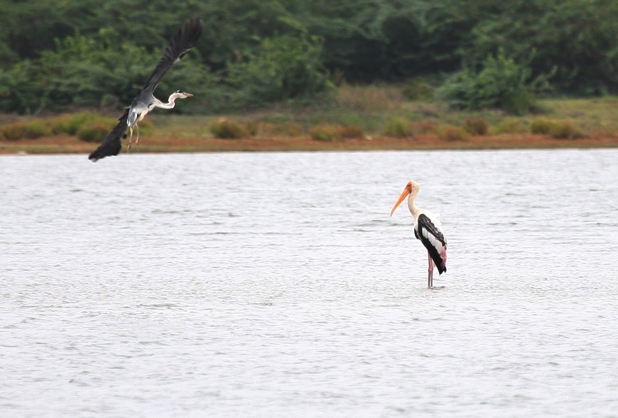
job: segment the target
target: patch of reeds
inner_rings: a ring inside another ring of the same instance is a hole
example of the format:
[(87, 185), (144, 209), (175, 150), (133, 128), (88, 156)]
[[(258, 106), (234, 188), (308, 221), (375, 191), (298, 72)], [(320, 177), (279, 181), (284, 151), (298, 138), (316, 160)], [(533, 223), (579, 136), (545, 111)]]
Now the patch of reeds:
[(570, 120), (556, 120), (544, 118), (537, 118), (530, 123), (530, 130), (532, 133), (546, 135), (556, 139), (576, 139), (584, 136), (583, 131)]
[(363, 128), (357, 125), (338, 125), (339, 136), (344, 139), (359, 139), (364, 138), (364, 132)]
[(341, 138), (339, 127), (331, 124), (324, 123), (313, 127), (310, 131), (311, 137), (315, 140), (326, 142), (330, 142), (340, 140)]
[(503, 134), (521, 134), (526, 132), (526, 129), (520, 121), (516, 119), (505, 119), (499, 123), (496, 129), (496, 133)]
[(36, 120), (37, 121), (25, 122), (15, 122), (4, 125), (0, 130), (0, 138), (8, 140), (35, 139), (47, 135), (47, 130), (43, 122)]
[(400, 118), (393, 118), (388, 120), (384, 131), (385, 135), (393, 137), (403, 138), (412, 136), (412, 131), (410, 123), (406, 119)]
[(414, 131), (420, 134), (431, 134), (436, 133), (438, 129), (438, 125), (436, 122), (432, 121), (421, 121), (423, 122), (418, 122), (414, 124)]
[(235, 120), (222, 118), (211, 122), (209, 126), (209, 130), (216, 138), (225, 139), (240, 139), (250, 135), (244, 125)]
[[(117, 120), (113, 118), (104, 117), (92, 112), (82, 112), (71, 115), (65, 114), (45, 119), (38, 119), (27, 122), (17, 122), (5, 125), (0, 130), (0, 138), (4, 138), (9, 140), (32, 139), (50, 135), (76, 135), (81, 139), (88, 142), (96, 142), (98, 138), (102, 139), (99, 134), (94, 134), (95, 131), (106, 130), (106, 134), (110, 131), (117, 122)], [(140, 130), (147, 130), (152, 124), (147, 121), (142, 121), (140, 124)]]
[(368, 112), (379, 112), (390, 111), (398, 109), (404, 101), (403, 92), (395, 86), (379, 86), (372, 85), (364, 86), (343, 84), (338, 87), (336, 94), (336, 100), (342, 106), (355, 111)]
[(112, 127), (107, 124), (95, 121), (82, 125), (78, 130), (76, 134), (79, 139), (86, 142), (95, 142), (97, 143), (102, 141), (110, 131)]
[(451, 125), (446, 125), (441, 127), (438, 134), (441, 139), (448, 141), (465, 141), (470, 139), (470, 135), (467, 131), (460, 127), (456, 127)]
[(407, 81), (402, 90), (402, 93), (405, 98), (412, 101), (427, 100), (432, 99), (434, 95), (434, 90), (432, 86), (428, 83), (422, 79), (418, 78), (412, 78)]
[(298, 123), (289, 121), (279, 125), (275, 125), (275, 131), (278, 135), (292, 137), (299, 136), (303, 134), (304, 130), (302, 125)]
[(471, 135), (486, 135), (489, 129), (489, 125), (484, 119), (480, 118), (467, 118), (464, 123), (463, 129)]

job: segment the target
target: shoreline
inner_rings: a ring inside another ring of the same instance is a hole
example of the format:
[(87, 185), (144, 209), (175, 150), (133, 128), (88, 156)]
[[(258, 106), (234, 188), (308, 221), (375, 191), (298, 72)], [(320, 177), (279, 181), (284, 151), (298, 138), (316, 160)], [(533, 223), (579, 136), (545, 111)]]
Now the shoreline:
[[(441, 139), (434, 135), (419, 135), (413, 138), (367, 137), (363, 139), (352, 139), (330, 142), (318, 141), (306, 136), (234, 139), (218, 139), (210, 137), (184, 136), (146, 136), (141, 138), (139, 149), (134, 150), (138, 153), (246, 152), (307, 151), (363, 151), (386, 150), (470, 150), (587, 148), (618, 148), (618, 136), (593, 134), (581, 139), (555, 139), (540, 135), (527, 134), (511, 135), (493, 135), (473, 136), (468, 140), (450, 141)], [(73, 136), (51, 136), (34, 139), (25, 139), (14, 141), (0, 140), (0, 155), (29, 154), (88, 154), (97, 148), (99, 144), (84, 142)]]

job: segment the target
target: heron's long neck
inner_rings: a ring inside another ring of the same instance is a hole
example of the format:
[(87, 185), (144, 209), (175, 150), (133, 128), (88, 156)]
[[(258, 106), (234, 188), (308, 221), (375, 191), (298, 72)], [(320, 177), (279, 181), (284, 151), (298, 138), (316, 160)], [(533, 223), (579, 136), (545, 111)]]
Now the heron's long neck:
[(416, 206), (415, 204), (415, 200), (416, 194), (410, 194), (408, 198), (408, 205), (409, 209), (413, 216), (414, 217), (416, 218), (421, 210), (421, 209)]
[(166, 109), (170, 109), (174, 108), (175, 104), (175, 101), (178, 97), (176, 93), (174, 93), (170, 95), (168, 99), (168, 103), (164, 103), (158, 100), (155, 103), (155, 107)]

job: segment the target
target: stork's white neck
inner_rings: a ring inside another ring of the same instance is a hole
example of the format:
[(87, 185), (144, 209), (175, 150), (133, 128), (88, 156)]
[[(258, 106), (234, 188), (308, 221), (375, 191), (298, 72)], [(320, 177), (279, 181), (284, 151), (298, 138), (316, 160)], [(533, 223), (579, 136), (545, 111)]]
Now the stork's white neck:
[(414, 218), (418, 216), (421, 211), (421, 209), (415, 205), (415, 199), (418, 193), (418, 191), (415, 192), (414, 189), (410, 195), (409, 195), (407, 203), (410, 211)]

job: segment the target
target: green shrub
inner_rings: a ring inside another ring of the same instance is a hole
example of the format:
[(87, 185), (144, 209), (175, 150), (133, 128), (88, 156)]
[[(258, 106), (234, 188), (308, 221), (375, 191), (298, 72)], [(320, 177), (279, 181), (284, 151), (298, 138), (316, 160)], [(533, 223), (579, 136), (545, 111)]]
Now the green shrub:
[(17, 122), (9, 124), (3, 126), (0, 132), (0, 137), (6, 138), (7, 140), (32, 139), (38, 138), (47, 135), (47, 130), (45, 124), (40, 121), (33, 121), (29, 122)]
[(298, 136), (303, 134), (303, 127), (299, 123), (293, 122), (287, 122), (282, 125), (279, 125), (275, 128), (278, 134), (291, 137)]
[(439, 137), (444, 140), (449, 141), (464, 141), (470, 139), (470, 135), (462, 128), (449, 125), (445, 125), (440, 129), (439, 133)]
[(265, 122), (258, 124), (258, 137), (261, 138), (268, 137), (272, 137), (275, 131), (275, 128), (273, 124)]
[(46, 125), (41, 121), (33, 121), (26, 124), (26, 137), (32, 139), (41, 137), (47, 135)]
[(402, 118), (393, 118), (388, 121), (385, 130), (385, 135), (393, 137), (408, 137), (412, 135), (412, 131), (410, 125), (408, 121)]
[(537, 118), (531, 122), (530, 129), (531, 133), (546, 135), (558, 139), (575, 139), (583, 136), (582, 130), (569, 120), (555, 120), (543, 118)]
[(249, 106), (259, 106), (269, 103), (289, 99), (312, 96), (318, 93), (329, 90), (333, 87), (327, 72), (323, 67), (322, 52), (322, 38), (302, 34), (298, 36), (285, 35), (263, 41), (260, 48), (254, 53), (249, 53), (236, 61), (228, 64), (228, 75), (227, 82), (238, 91), (233, 100)]
[(315, 140), (327, 142), (335, 141), (341, 139), (340, 133), (338, 127), (330, 124), (323, 123), (312, 128), (310, 132), (311, 137)]
[(521, 134), (526, 132), (526, 128), (522, 125), (520, 121), (516, 119), (506, 119), (501, 122), (497, 128), (497, 133), (508, 134)]
[(562, 121), (557, 121), (550, 129), (548, 133), (552, 138), (561, 139), (575, 139), (580, 138), (584, 135), (580, 128), (575, 125), (572, 121), (568, 120), (564, 120)]
[(548, 135), (551, 130), (555, 125), (556, 121), (545, 118), (538, 118), (533, 120), (530, 124), (530, 133), (537, 134)]
[(2, 127), (1, 133), (4, 138), (8, 140), (17, 140), (21, 139), (25, 137), (26, 128), (26, 124), (23, 122), (17, 122), (13, 123), (7, 124)]
[(236, 121), (228, 119), (221, 119), (212, 122), (209, 126), (209, 130), (216, 138), (227, 139), (239, 139), (247, 136), (248, 134), (244, 126)]
[(72, 135), (76, 135), (80, 128), (89, 122), (91, 122), (98, 118), (97, 114), (90, 112), (80, 112), (70, 116), (66, 121), (64, 125), (64, 129), (67, 134)]
[(424, 121), (422, 122), (418, 122), (414, 124), (414, 128), (415, 132), (422, 134), (434, 133), (438, 131), (438, 126), (436, 122), (430, 121)]
[(249, 136), (255, 136), (258, 134), (259, 124), (256, 120), (243, 120), (242, 125)]
[(409, 100), (415, 101), (420, 100), (428, 100), (433, 98), (433, 88), (428, 83), (421, 79), (417, 78), (411, 78), (405, 85), (402, 92), (404, 97)]
[(72, 116), (68, 114), (64, 114), (58, 116), (46, 119), (45, 123), (48, 129), (52, 135), (68, 134), (68, 121)]
[(535, 99), (532, 89), (539, 83), (540, 77), (532, 83), (527, 83), (530, 73), (529, 68), (518, 64), (512, 59), (506, 57), (502, 49), (496, 57), (489, 55), (483, 63), (483, 69), (478, 73), (471, 68), (465, 68), (449, 78), (440, 91), (445, 97), (449, 106), (454, 108), (475, 109), (497, 108), (502, 109), (514, 114), (523, 114), (531, 110), (535, 104)]
[(489, 126), (487, 122), (483, 119), (479, 118), (469, 118), (465, 120), (463, 129), (467, 132), (472, 135), (486, 135), (488, 132)]
[(85, 124), (80, 127), (76, 134), (79, 139), (86, 142), (93, 142), (97, 143), (102, 141), (110, 131), (109, 125), (99, 122), (90, 122)]
[(339, 126), (338, 129), (340, 137), (346, 139), (358, 139), (364, 137), (364, 132), (362, 127), (355, 125), (347, 125), (343, 126)]

